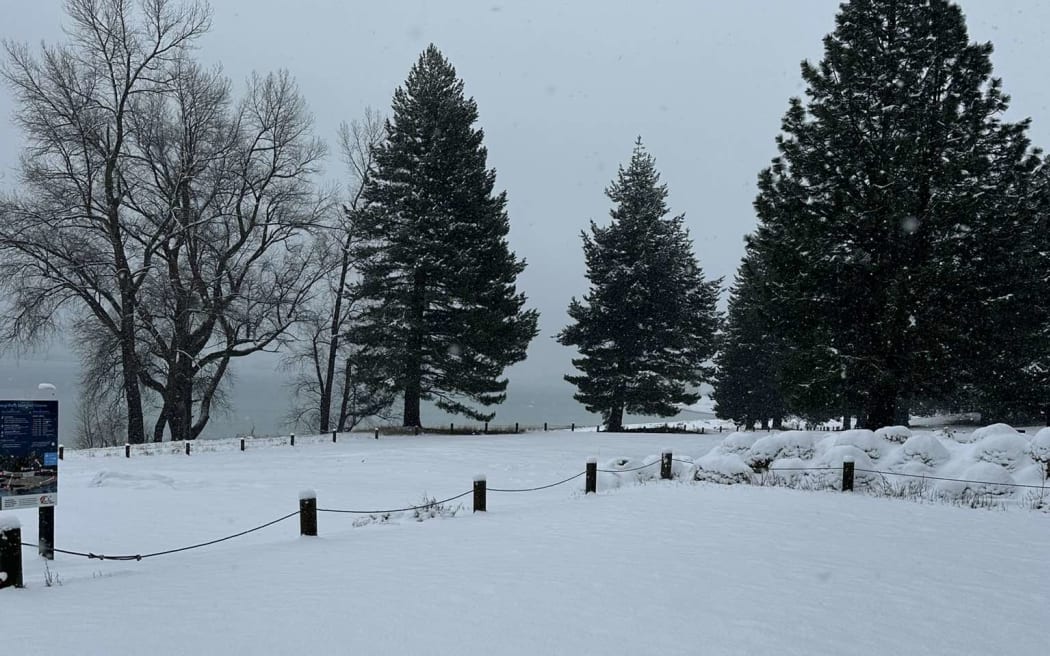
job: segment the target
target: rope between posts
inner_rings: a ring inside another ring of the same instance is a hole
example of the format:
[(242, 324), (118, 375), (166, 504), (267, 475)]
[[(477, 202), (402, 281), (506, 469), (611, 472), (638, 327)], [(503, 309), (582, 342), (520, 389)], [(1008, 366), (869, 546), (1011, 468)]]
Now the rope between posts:
[(397, 513), (429, 508), (459, 499), (473, 493), (473, 489), (468, 491), (442, 500), (419, 505), (402, 508), (385, 510), (358, 510), (318, 508), (316, 512), (322, 512), (348, 514), (354, 514), (377, 515)]
[[(299, 514), (298, 510), (282, 517), (244, 531), (217, 539), (193, 545), (167, 550), (145, 554), (122, 555), (114, 556), (89, 552), (80, 552), (55, 548), (53, 552), (74, 556), (85, 557), (90, 559), (120, 561), (140, 561), (144, 559), (191, 550), (219, 543), (252, 533), (289, 519)], [(39, 546), (23, 542), (21, 546), (33, 548)]]
[[(827, 471), (831, 470), (840, 471), (841, 467), (802, 467), (798, 468), (786, 467), (779, 467), (775, 468), (768, 468), (767, 471)], [(864, 470), (855, 470), (859, 472)]]
[(893, 472), (886, 472), (877, 470), (855, 469), (856, 472), (870, 473), (874, 474), (907, 477), (973, 484), (984, 485), (996, 485), (1000, 486), (1013, 487), (1037, 489), (1045, 489), (1046, 485), (1037, 485), (1010, 483), (1005, 483), (949, 478), (930, 475), (912, 474)]
[(526, 492), (537, 491), (555, 487), (571, 481), (586, 474), (586, 471), (584, 471), (562, 480), (551, 484), (529, 488), (511, 489), (487, 488), (487, 491), (494, 492), (510, 493), (519, 492)]
[(636, 471), (647, 468), (652, 466), (661, 464), (659, 460), (634, 468), (617, 470), (599, 469), (596, 471), (604, 473), (624, 473)]

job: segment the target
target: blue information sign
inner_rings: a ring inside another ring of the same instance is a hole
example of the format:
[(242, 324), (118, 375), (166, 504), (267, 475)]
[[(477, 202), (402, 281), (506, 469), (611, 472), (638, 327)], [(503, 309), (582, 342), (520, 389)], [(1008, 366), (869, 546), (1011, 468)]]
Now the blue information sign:
[(53, 400), (47, 401), (10, 401), (0, 400), (0, 510), (28, 508), (56, 505), (58, 485), (58, 402)]

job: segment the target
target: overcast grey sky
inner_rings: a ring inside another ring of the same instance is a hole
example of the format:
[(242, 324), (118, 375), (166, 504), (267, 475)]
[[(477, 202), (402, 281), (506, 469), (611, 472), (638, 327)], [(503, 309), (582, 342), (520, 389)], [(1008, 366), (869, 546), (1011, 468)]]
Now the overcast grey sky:
[[(610, 205), (602, 192), (640, 134), (669, 186), (672, 212), (684, 212), (706, 275), (731, 280), (743, 251), (743, 237), (756, 225), (752, 207), (757, 172), (775, 155), (774, 139), (789, 97), (803, 93), (798, 62), (822, 56), (821, 38), (833, 28), (837, 0), (552, 1), (488, 2), (344, 2), (336, 0), (214, 0), (213, 32), (201, 42), (200, 59), (221, 65), (240, 86), (251, 72), (287, 68), (297, 79), (315, 115), (317, 134), (334, 145), (338, 123), (359, 117), (367, 105), (387, 112), (392, 94), (427, 43), (434, 42), (453, 63), (478, 105), (491, 165), (498, 169), (497, 186), (508, 191), (512, 248), (530, 264), (518, 283), (541, 313), (541, 333), (530, 348), (528, 360), (510, 370), (512, 400), (527, 405), (523, 398), (539, 388), (569, 397), (572, 389), (559, 381), (571, 368), (572, 353), (551, 338), (565, 323), (568, 300), (587, 291), (579, 233), (592, 220), (606, 222)], [(1043, 0), (962, 0), (972, 40), (993, 42), (995, 72), (1013, 98), (1011, 118), (1033, 117), (1032, 137), (1035, 144), (1050, 146), (1050, 91), (1047, 50), (1050, 3)], [(0, 0), (0, 38), (32, 42), (61, 40), (62, 4), (59, 0)], [(20, 137), (11, 124), (11, 97), (5, 87), (0, 92), (0, 186), (15, 184)], [(0, 384), (35, 375), (36, 369), (0, 359)], [(241, 367), (242, 377), (253, 377), (258, 364)], [(339, 176), (338, 160), (332, 157), (329, 175)]]

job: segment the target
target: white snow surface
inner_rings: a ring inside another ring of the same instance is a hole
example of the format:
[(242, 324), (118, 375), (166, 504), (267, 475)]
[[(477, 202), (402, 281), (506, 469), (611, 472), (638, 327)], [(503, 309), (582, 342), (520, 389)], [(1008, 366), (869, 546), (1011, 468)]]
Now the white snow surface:
[[(1026, 510), (989, 511), (830, 492), (659, 479), (659, 449), (671, 442), (676, 471), (742, 472), (743, 458), (712, 451), (720, 437), (554, 432), (508, 436), (440, 436), (384, 438), (342, 436), (338, 444), (302, 437), (295, 446), (202, 447), (191, 456), (167, 452), (127, 459), (67, 451), (61, 469), (55, 540), (59, 548), (110, 554), (146, 553), (202, 542), (251, 528), (297, 510), (298, 489), (316, 489), (320, 508), (383, 509), (418, 504), (424, 496), (441, 500), (470, 490), (473, 472), (486, 471), (491, 488), (541, 486), (582, 472), (587, 458), (596, 457), (600, 468), (598, 495), (583, 496), (583, 478), (532, 493), (488, 493), (488, 513), (471, 514), (469, 494), (456, 516), (417, 521), (408, 514), (354, 528), (354, 515), (319, 514), (319, 538), (299, 537), (296, 517), (259, 531), (201, 549), (129, 562), (100, 561), (59, 554), (49, 568), (62, 584), (46, 587), (44, 561), (24, 548), (26, 590), (0, 589), (0, 642), (14, 654), (488, 654), (506, 656), (542, 654), (1043, 654), (1047, 609), (1050, 605), (1050, 516)], [(779, 439), (785, 462), (812, 464), (814, 455), (831, 462), (856, 447), (798, 434)], [(36, 511), (0, 512), (0, 518), (22, 518), (24, 542), (36, 544)], [(975, 476), (1011, 476), (1003, 466), (982, 461)]]

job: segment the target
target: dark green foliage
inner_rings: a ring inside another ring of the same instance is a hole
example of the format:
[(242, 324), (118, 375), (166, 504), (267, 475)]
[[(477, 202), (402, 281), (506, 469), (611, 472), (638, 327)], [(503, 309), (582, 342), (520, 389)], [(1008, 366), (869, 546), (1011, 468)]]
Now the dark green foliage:
[(1034, 236), (1037, 219), (1033, 173), (1039, 163), (1025, 136), (1027, 122), (1011, 124), (1000, 121), (1008, 100), (991, 74), (990, 45), (970, 45), (961, 11), (947, 0), (854, 0), (842, 5), (835, 31), (825, 39), (825, 57), (818, 65), (802, 64), (807, 100), (792, 99), (777, 141), (780, 154), (760, 176), (756, 204), (760, 226), (753, 243), (768, 267), (777, 311), (776, 331), (783, 344), (780, 376), (790, 408), (801, 415), (832, 414), (845, 406), (859, 407), (865, 424), (874, 427), (900, 422), (911, 402), (949, 402), (967, 389), (976, 397), (1006, 399), (1018, 380), (1006, 373), (1047, 358), (1047, 341), (1038, 322), (1046, 303), (1033, 317), (1034, 280), (1045, 275), (1045, 237)]
[(504, 401), (507, 381), (501, 377), (506, 366), (524, 359), (527, 345), (536, 334), (537, 312), (523, 309), (525, 296), (516, 292), (515, 280), (526, 264), (509, 251), (505, 193), (494, 194), (495, 171), (487, 168), (482, 130), (474, 128), (478, 113), (474, 100), (464, 97), (462, 80), (433, 44), (421, 55), (403, 87), (394, 92), (393, 117), (387, 124), (388, 141), (375, 151), (376, 168), (363, 192), (367, 204), (361, 224), (366, 244), (359, 249), (363, 273), (358, 292), (365, 305), (355, 340), (387, 365), (390, 379), (405, 398), (404, 425), (420, 425), (419, 400), (434, 400), (439, 408), (481, 421), (491, 419), (495, 413), (482, 413), (467, 404), (493, 405)]
[(730, 296), (727, 320), (720, 340), (714, 395), (717, 416), (751, 427), (755, 421), (764, 422), (772, 418), (774, 425), (787, 414), (778, 383), (778, 366), (781, 360), (780, 345), (773, 328), (777, 307), (771, 303), (769, 291), (765, 288), (768, 283), (762, 262), (753, 252), (749, 252), (742, 261)]
[(720, 281), (706, 281), (698, 264), (682, 216), (667, 218), (666, 186), (661, 184), (652, 158), (638, 141), (628, 167), (620, 168), (617, 178), (605, 193), (616, 205), (611, 211), (612, 223), (604, 228), (591, 223), (591, 234), (582, 234), (591, 290), (582, 301), (573, 298), (568, 311), (574, 322), (557, 336), (561, 344), (577, 347), (581, 356), (572, 361), (581, 374), (565, 377), (579, 389), (575, 396), (590, 412), (601, 413), (609, 430), (620, 430), (625, 412), (648, 415), (671, 416), (678, 411), (677, 404), (693, 403), (699, 398), (696, 387), (710, 376), (711, 368), (707, 363), (714, 353), (714, 342), (719, 318), (715, 307)]

